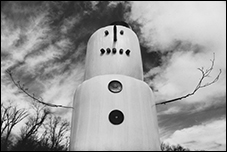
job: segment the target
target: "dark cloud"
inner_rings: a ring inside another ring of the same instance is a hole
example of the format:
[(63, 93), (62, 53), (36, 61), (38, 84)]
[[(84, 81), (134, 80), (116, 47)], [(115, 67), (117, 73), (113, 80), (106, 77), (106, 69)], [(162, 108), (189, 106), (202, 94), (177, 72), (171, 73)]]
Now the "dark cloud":
[(25, 34), (21, 34), (19, 37), (19, 39), (15, 41), (14, 45), (15, 47), (19, 47), (24, 44), (27, 40), (28, 39), (26, 35)]
[[(92, 2), (88, 1), (77, 1), (75, 2), (10, 2), (2, 5), (3, 9), (2, 12), (11, 20), (12, 20), (16, 27), (25, 28), (27, 24), (30, 24), (29, 19), (33, 18), (35, 19), (37, 15), (36, 12), (41, 13), (41, 7), (47, 14), (44, 23), (49, 29), (46, 33), (49, 37), (43, 37), (41, 42), (34, 47), (30, 52), (26, 54), (24, 60), (28, 58), (36, 56), (46, 51), (50, 45), (56, 46), (59, 41), (66, 38), (70, 39), (71, 43), (68, 49), (64, 50), (64, 54), (59, 58), (54, 59), (53, 63), (63, 63), (67, 60), (71, 59), (71, 64), (76, 64), (79, 62), (83, 62), (86, 52), (86, 47), (84, 47), (82, 51), (81, 49), (79, 55), (75, 56), (79, 47), (83, 44), (87, 45), (86, 44), (89, 38), (96, 30), (113, 22), (119, 20), (128, 20), (124, 17), (131, 11), (129, 2), (118, 3), (114, 5), (110, 5), (111, 1), (101, 1), (96, 4), (94, 8)], [(141, 46), (142, 58), (144, 62), (143, 66), (145, 72), (146, 72), (153, 67), (159, 66), (161, 63), (160, 59), (161, 55), (160, 53), (149, 53), (149, 48), (145, 46)], [(61, 29), (65, 24), (66, 21), (74, 19), (78, 17), (79, 23), (77, 22), (69, 27), (68, 28), (66, 33), (61, 33)], [(27, 35), (22, 33), (19, 38), (15, 42), (14, 44), (16, 48), (24, 44), (29, 38)], [(135, 21), (128, 21), (134, 31), (139, 35), (140, 33), (140, 24)], [(66, 69), (68, 69), (68, 65), (66, 65)], [(43, 66), (44, 69), (47, 66)], [(12, 9), (16, 8), (16, 10)]]
[[(168, 134), (170, 135), (177, 130), (180, 130), (184, 128), (188, 128), (193, 126), (196, 125), (200, 125), (204, 123), (205, 122), (212, 120), (217, 120), (223, 117), (226, 117), (226, 96), (222, 97), (218, 97), (211, 99), (220, 103), (214, 104), (211, 105), (213, 106), (206, 106), (205, 103), (196, 103), (188, 105), (189, 104), (179, 103), (173, 103), (173, 104), (157, 106), (157, 113), (161, 113), (159, 114), (158, 115), (159, 125), (161, 128), (165, 128), (165, 130), (168, 130)], [(180, 107), (180, 111), (175, 113), (166, 113), (162, 114), (162, 111), (164, 111), (170, 107), (176, 106)], [(198, 107), (206, 107), (204, 108), (200, 108), (203, 110), (195, 110), (197, 109), (201, 109)], [(185, 101), (181, 101), (179, 102), (183, 102)]]
[(1, 61), (9, 59), (10, 55), (9, 53), (5, 52), (1, 52)]
[[(96, 30), (113, 22), (119, 20), (124, 20), (124, 14), (131, 10), (128, 2), (124, 2), (112, 4), (110, 1), (101, 1), (96, 4), (90, 1), (77, 1), (65, 2), (61, 1), (51, 2), (36, 2), (10, 2), (2, 3), (1, 10), (2, 13), (6, 22), (5, 26), (11, 25), (12, 32), (17, 29), (21, 29), (17, 38), (15, 38), (13, 45), (14, 49), (20, 51), (17, 49), (21, 48), (21, 53), (25, 52), (20, 61), (17, 61), (11, 66), (7, 68), (12, 71), (16, 80), (20, 80), (24, 84), (40, 94), (41, 92), (39, 87), (33, 87), (37, 82), (37, 86), (40, 86), (37, 81), (41, 81), (45, 82), (65, 73), (72, 74), (73, 67), (78, 64), (84, 64), (84, 60), (86, 53), (86, 45), (89, 38)], [(37, 64), (34, 64), (33, 69), (29, 69), (29, 62), (40, 60), (42, 57), (47, 59), (49, 54), (58, 54), (52, 56), (48, 59), (44, 60)], [(32, 41), (28, 31), (32, 31), (36, 30), (43, 33)], [(9, 56), (13, 59), (14, 54), (1, 53), (5, 59)], [(63, 41), (68, 41), (66, 45), (60, 42), (66, 43)], [(30, 46), (24, 49), (22, 48), (27, 45)], [(64, 27), (66, 30), (62, 30)]]
[[(102, 27), (107, 25), (112, 22), (116, 20), (124, 20), (124, 13), (128, 11), (127, 5), (120, 3), (113, 7), (107, 5), (111, 2), (105, 1), (101, 1), (96, 5), (96, 9), (94, 9), (92, 3), (89, 1), (78, 1), (74, 2), (50, 2), (49, 5), (48, 15), (49, 25), (51, 30), (51, 34), (55, 36), (52, 41), (52, 44), (56, 43), (60, 39), (61, 39), (63, 35), (71, 40), (73, 47), (74, 51), (70, 51), (66, 53), (63, 59), (68, 59), (74, 52), (78, 46), (82, 43), (86, 44), (90, 36), (97, 30)], [(66, 33), (62, 34), (61, 31), (62, 26), (64, 26), (66, 20), (71, 20), (74, 18), (78, 18), (80, 24), (76, 23), (69, 28)], [(85, 55), (86, 49), (83, 52), (83, 55)], [(80, 56), (83, 57), (85, 56)]]
[[(150, 48), (145, 48), (145, 47), (141, 45), (141, 52), (143, 63), (143, 69), (144, 73), (146, 73), (151, 69), (155, 67), (157, 67), (162, 65), (162, 53), (157, 51), (155, 52), (149, 52), (145, 50), (147, 50)], [(151, 77), (150, 79), (152, 79)]]
[[(125, 6), (129, 6), (128, 5), (120, 3), (113, 7), (107, 5), (111, 2), (105, 1), (101, 1), (96, 5), (96, 9), (93, 9), (92, 4), (90, 1), (78, 1), (74, 2), (54, 2), (50, 4), (50, 8), (48, 17), (50, 18), (50, 23), (51, 29), (55, 30), (57, 32), (60, 27), (64, 24), (64, 20), (66, 20), (79, 15), (81, 19), (80, 24), (76, 24), (68, 31), (67, 35), (77, 40), (78, 38), (83, 39), (92, 34), (97, 29), (107, 25), (114, 21), (119, 20), (124, 20), (124, 14), (128, 11), (129, 11), (128, 7)], [(82, 37), (78, 37), (78, 31), (82, 31), (83, 33)]]
[(1, 14), (4, 14), (8, 21), (9, 20), (10, 20), (13, 27), (14, 28), (26, 29), (26, 28), (29, 24), (30, 19), (38, 15), (44, 8), (43, 6), (44, 2), (40, 1), (26, 1), (28, 2), (20, 1), (10, 1), (6, 2), (3, 2), (1, 6)]

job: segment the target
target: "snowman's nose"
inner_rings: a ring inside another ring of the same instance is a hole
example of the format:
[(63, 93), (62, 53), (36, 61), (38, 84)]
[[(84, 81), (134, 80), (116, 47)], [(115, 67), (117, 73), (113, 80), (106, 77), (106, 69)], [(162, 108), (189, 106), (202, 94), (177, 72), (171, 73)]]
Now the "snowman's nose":
[(113, 28), (114, 33), (114, 37), (113, 38), (115, 43), (117, 40), (117, 26), (115, 24)]

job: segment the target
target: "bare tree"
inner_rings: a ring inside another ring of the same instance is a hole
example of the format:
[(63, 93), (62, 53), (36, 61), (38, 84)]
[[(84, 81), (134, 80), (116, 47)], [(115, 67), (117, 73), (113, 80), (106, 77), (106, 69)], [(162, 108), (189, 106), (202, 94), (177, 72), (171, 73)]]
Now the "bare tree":
[(200, 89), (208, 86), (216, 82), (216, 80), (217, 82), (221, 74), (222, 70), (220, 69), (219, 68), (219, 72), (218, 74), (213, 81), (209, 82), (205, 84), (202, 84), (205, 79), (205, 78), (210, 77), (210, 74), (214, 67), (215, 58), (215, 54), (213, 52), (213, 59), (209, 60), (211, 61), (211, 65), (210, 68), (206, 69), (203, 68), (205, 67), (199, 68), (197, 69), (200, 71), (202, 75), (197, 85), (193, 91), (192, 92), (180, 97), (165, 101), (157, 103), (156, 104), (156, 105), (165, 104), (172, 102), (178, 101), (193, 95)]
[(29, 111), (31, 112), (31, 114), (28, 118), (25, 124), (21, 129), (21, 133), (17, 138), (16, 144), (12, 146), (11, 150), (34, 151), (41, 151), (45, 150), (46, 151), (67, 150), (67, 147), (61, 142), (67, 138), (66, 134), (69, 129), (69, 122), (65, 120), (63, 120), (59, 117), (55, 116), (46, 106), (41, 105), (38, 103), (34, 102), (31, 106), (33, 111)]
[(27, 121), (25, 126), (21, 129), (21, 137), (23, 142), (27, 142), (25, 141), (32, 136), (36, 135), (38, 130), (43, 124), (47, 117), (51, 112), (44, 106), (45, 107), (40, 107), (38, 104), (37, 106), (34, 102), (33, 106), (35, 111), (35, 116), (30, 116)]
[[(44, 132), (43, 140), (44, 139), (49, 139), (49, 141), (45, 141), (49, 143), (51, 151), (52, 150), (61, 150), (63, 146), (62, 144), (63, 140), (67, 138), (66, 134), (69, 130), (70, 123), (66, 120), (62, 120), (61, 117), (50, 115), (49, 117), (49, 121), (45, 124), (46, 132)], [(66, 140), (65, 142), (67, 142)]]
[(47, 117), (51, 112), (44, 106), (39, 106), (41, 105), (34, 102), (31, 106), (32, 106), (30, 113), (34, 112), (34, 115), (32, 114), (31, 113), (27, 120), (27, 121), (23, 127), (21, 129), (21, 133), (18, 138), (17, 141), (12, 150), (16, 150), (31, 151), (35, 150), (38, 146), (38, 140), (37, 136), (38, 134), (38, 130), (40, 129)]
[(187, 148), (185, 148), (180, 145), (179, 144), (175, 146), (176, 145), (171, 145), (171, 146), (168, 144), (166, 144), (162, 142), (160, 146), (161, 146), (161, 151), (191, 151)]
[(10, 105), (6, 107), (1, 102), (1, 137), (2, 139), (4, 135), (4, 141), (2, 146), (5, 146), (7, 148), (10, 135), (12, 131), (12, 130), (15, 126), (17, 124), (21, 121), (28, 116), (27, 110), (26, 112), (25, 109), (19, 109), (15, 106)]
[(20, 81), (18, 81), (16, 82), (13, 77), (12, 74), (13, 73), (9, 70), (6, 70), (6, 73), (8, 73), (14, 85), (20, 90), (35, 101), (46, 106), (53, 107), (68, 108), (72, 108), (73, 110), (73, 107), (66, 106), (53, 104), (44, 102), (42, 97), (36, 97), (34, 93), (32, 94), (28, 92), (28, 88), (26, 88), (24, 84), (22, 85), (21, 86)]

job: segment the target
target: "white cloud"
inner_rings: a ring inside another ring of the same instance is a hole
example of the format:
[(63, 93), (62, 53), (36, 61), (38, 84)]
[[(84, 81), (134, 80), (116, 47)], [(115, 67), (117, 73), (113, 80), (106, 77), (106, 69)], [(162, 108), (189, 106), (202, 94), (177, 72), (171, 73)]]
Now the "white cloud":
[[(25, 56), (32, 51), (37, 45), (37, 44), (41, 43), (42, 39), (42, 38), (46, 36), (46, 32), (50, 29), (45, 25), (46, 17), (45, 19), (46, 14), (44, 13), (34, 18), (30, 19), (30, 23), (29, 24), (25, 29), (15, 28), (12, 27), (12, 21), (11, 21), (6, 18), (2, 17), (1, 20), (4, 24), (5, 25), (1, 27), (2, 34), (1, 32), (1, 46), (2, 52), (10, 53), (12, 57), (12, 60), (17, 61), (23, 61)], [(20, 42), (22, 34), (25, 38), (25, 39), (23, 43), (18, 46), (16, 44)]]
[(92, 6), (93, 11), (94, 10), (97, 10), (98, 9), (97, 5), (99, 4), (99, 1), (90, 1)]
[(158, 115), (162, 115), (165, 114), (163, 115), (175, 114), (181, 111), (180, 107), (174, 106), (172, 106), (166, 110), (162, 112), (159, 112)]
[[(223, 71), (219, 80), (211, 86), (201, 89), (193, 96), (187, 99), (196, 102), (206, 99), (211, 96), (220, 96), (225, 95), (226, 91), (226, 31), (226, 5), (222, 2), (212, 1), (214, 2), (182, 1), (170, 1), (166, 2), (158, 1), (153, 2), (143, 1), (137, 2), (131, 2), (132, 8), (132, 12), (128, 16), (128, 20), (135, 20), (142, 24), (140, 38), (141, 42), (150, 47), (149, 51), (154, 51), (158, 50), (163, 52), (171, 50), (174, 51), (172, 57), (162, 59), (163, 65), (155, 69), (151, 69), (144, 77), (148, 77), (154, 74), (159, 74), (152, 81), (147, 83), (154, 85), (159, 90), (156, 94), (157, 100), (161, 99), (166, 100), (178, 97), (184, 95), (193, 91), (198, 82), (201, 75), (200, 71), (197, 68), (205, 67), (206, 69), (210, 67), (213, 51), (215, 54), (215, 65), (210, 77), (205, 83), (213, 80), (218, 73), (220, 68)], [(180, 46), (176, 47), (176, 43), (180, 41)]]
[(193, 127), (187, 128), (183, 128), (185, 129), (175, 131), (169, 138), (165, 139), (162, 140), (166, 143), (167, 143), (175, 145), (179, 144), (192, 150), (198, 150), (217, 151), (225, 151), (226, 149), (226, 119), (221, 119), (219, 120), (207, 122), (201, 125), (191, 126)]
[(132, 2), (132, 12), (130, 18), (138, 21), (143, 24), (142, 32), (143, 36), (151, 47), (157, 45), (163, 48), (168, 47), (173, 41), (177, 39), (189, 41), (196, 43), (202, 44), (217, 43), (222, 42), (226, 39), (225, 34), (226, 28), (226, 24), (225, 20), (226, 16), (226, 5), (223, 4), (223, 2), (197, 2), (193, 1), (187, 2), (178, 2), (180, 1), (175, 2), (171, 1), (167, 2), (158, 1), (154, 2), (138, 2)]
[[(35, 73), (36, 67), (40, 67), (41, 64), (45, 64), (45, 62), (48, 62), (54, 60), (58, 58), (59, 59), (70, 49), (68, 48), (71, 44), (70, 40), (66, 39), (62, 39), (55, 43), (57, 44), (53, 45), (49, 45), (48, 47), (41, 51), (39, 49), (39, 52), (32, 55), (26, 58), (25, 63), (26, 61), (26, 71), (30, 73)], [(49, 67), (52, 68), (54, 67)]]
[[(213, 58), (211, 57), (213, 56), (207, 57), (206, 56), (207, 60), (204, 60), (202, 56), (198, 55), (193, 55), (192, 52), (182, 53), (176, 52), (178, 53), (175, 53), (170, 61), (170, 63), (167, 68), (160, 72), (159, 76), (155, 77), (154, 82), (153, 82), (158, 89), (160, 91), (156, 94), (157, 98), (162, 98), (166, 99), (175, 98), (192, 92), (195, 88), (198, 83), (200, 78), (201, 78), (201, 73), (197, 68), (204, 66), (205, 70), (206, 69), (210, 68), (211, 63), (209, 59)], [(193, 102), (191, 101), (197, 102), (205, 99), (208, 97), (217, 95), (221, 96), (225, 95), (226, 89), (225, 80), (225, 71), (223, 71), (219, 80), (215, 83), (205, 88), (202, 88), (187, 100), (191, 103)], [(218, 74), (219, 72), (219, 68), (223, 69), (221, 70), (225, 70), (225, 69), (224, 65), (216, 65), (217, 58), (215, 61), (215, 65), (213, 70), (209, 77), (207, 77), (203, 83), (204, 85), (205, 83), (213, 81)]]
[(21, 108), (28, 108), (29, 106), (29, 102), (32, 100), (26, 96), (28, 95), (26, 95), (19, 91), (19, 89), (13, 84), (12, 83), (10, 79), (9, 81), (5, 73), (4, 74), (2, 78), (1, 76), (1, 103), (4, 103), (4, 105), (9, 105), (11, 102), (11, 104), (16, 106), (20, 109)]
[(19, 37), (20, 31), (20, 29), (14, 29), (12, 26), (12, 22), (8, 20), (4, 14), (2, 12), (1, 15), (1, 52), (8, 52), (8, 50)]
[[(13, 21), (9, 18), (4, 15), (4, 13), (1, 13), (1, 53), (4, 53), (9, 54), (11, 55), (1, 61), (1, 101), (6, 102), (11, 101), (18, 105), (19, 108), (24, 107), (22, 108), (28, 107), (28, 103), (30, 99), (24, 94), (23, 93), (19, 93), (17, 88), (14, 85), (5, 71), (6, 70), (11, 67), (15, 65), (19, 62), (23, 62), (26, 55), (29, 53), (40, 43), (48, 30), (48, 28), (45, 24), (45, 16), (46, 16), (45, 12), (44, 12), (34, 17), (30, 18), (29, 23), (30, 24), (26, 24), (26, 27), (21, 28), (17, 27)], [(34, 60), (32, 61), (28, 64), (34, 65)], [(15, 78), (16, 74), (12, 71), (14, 73), (12, 73)], [(22, 39), (20, 38), (23, 37)]]
[(110, 7), (114, 7), (121, 3), (125, 2), (123, 1), (110, 1), (108, 5)]
[[(68, 106), (72, 106), (72, 102), (73, 96), (75, 92), (77, 86), (81, 83), (82, 83), (84, 74), (84, 69), (83, 65), (79, 64), (71, 68), (75, 68), (77, 70), (70, 71), (58, 76), (55, 76), (54, 79), (52, 79), (45, 83), (45, 86), (43, 94), (41, 96), (43, 97), (44, 101), (50, 103), (54, 104), (58, 104)], [(69, 72), (71, 71), (72, 73)]]
[(79, 23), (81, 21), (81, 17), (82, 16), (79, 15), (75, 16), (64, 19), (64, 22), (62, 26), (61, 27), (61, 33), (66, 34), (67, 34), (68, 30), (71, 30), (69, 29), (73, 28), (74, 25)]
[(15, 101), (19, 102), (23, 102), (24, 98), (25, 99), (23, 95), (21, 94), (14, 94), (18, 92), (17, 88), (13, 87), (9, 85), (1, 85), (1, 102), (2, 102), (6, 103), (10, 101), (11, 102), (15, 102)]

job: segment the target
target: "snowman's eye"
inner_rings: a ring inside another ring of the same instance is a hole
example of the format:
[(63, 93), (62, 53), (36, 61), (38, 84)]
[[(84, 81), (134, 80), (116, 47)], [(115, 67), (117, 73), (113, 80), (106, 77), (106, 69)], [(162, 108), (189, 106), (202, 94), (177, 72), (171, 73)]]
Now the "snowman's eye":
[(122, 31), (121, 29), (120, 34), (123, 35), (124, 33), (123, 29)]
[(106, 29), (105, 34), (106, 37), (109, 33)]

